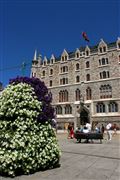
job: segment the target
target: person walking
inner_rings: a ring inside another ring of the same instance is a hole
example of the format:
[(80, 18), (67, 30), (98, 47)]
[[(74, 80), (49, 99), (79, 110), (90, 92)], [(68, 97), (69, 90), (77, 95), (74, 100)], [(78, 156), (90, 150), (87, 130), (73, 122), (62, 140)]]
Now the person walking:
[(101, 129), (101, 133), (103, 133), (104, 135), (105, 128), (103, 124), (102, 123)]
[(110, 123), (108, 123), (106, 127), (108, 138), (108, 140), (111, 140), (112, 138), (111, 130), (112, 124)]

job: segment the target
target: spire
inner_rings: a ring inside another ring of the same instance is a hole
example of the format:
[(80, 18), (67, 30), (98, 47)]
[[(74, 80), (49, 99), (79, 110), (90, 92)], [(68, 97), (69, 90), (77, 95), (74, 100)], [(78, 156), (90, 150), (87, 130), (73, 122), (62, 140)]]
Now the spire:
[(35, 50), (33, 61), (34, 59), (36, 62), (37, 58), (37, 50)]

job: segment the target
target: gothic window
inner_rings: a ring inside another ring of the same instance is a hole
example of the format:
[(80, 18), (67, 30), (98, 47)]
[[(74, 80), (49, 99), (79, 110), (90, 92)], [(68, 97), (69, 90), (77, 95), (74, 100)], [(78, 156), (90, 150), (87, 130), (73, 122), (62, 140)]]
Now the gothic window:
[(102, 47), (99, 48), (100, 53), (102, 53)]
[(79, 58), (79, 53), (76, 53), (76, 57)]
[(86, 64), (86, 68), (89, 68), (90, 66), (89, 61), (87, 61)]
[(45, 77), (45, 71), (43, 71), (42, 74), (43, 77)]
[(46, 65), (46, 61), (44, 61), (43, 63), (44, 67)]
[(52, 65), (53, 63), (53, 59), (52, 58), (50, 62), (51, 62)]
[(105, 113), (105, 104), (101, 102), (102, 103), (98, 103), (96, 106), (96, 112), (99, 113)]
[(62, 114), (62, 108), (59, 104), (57, 107), (56, 105), (56, 114)]
[(72, 114), (72, 107), (70, 105), (66, 105), (65, 108), (65, 114)]
[(103, 59), (99, 59), (99, 66), (105, 65), (108, 64), (108, 58), (101, 58)]
[(64, 61), (64, 56), (62, 56), (62, 61)]
[(67, 102), (68, 100), (68, 91), (66, 90), (62, 90), (64, 91), (60, 91), (59, 94), (59, 102)]
[(86, 51), (86, 56), (89, 56), (89, 51)]
[(104, 45), (103, 49), (103, 52), (106, 52), (106, 47)]
[(111, 112), (118, 112), (118, 104), (115, 102), (110, 102), (108, 105), (108, 111)]
[(61, 67), (61, 73), (69, 72), (68, 71), (68, 66), (65, 66)]
[(77, 83), (80, 82), (80, 77), (78, 76), (76, 76), (76, 81)]
[(64, 78), (60, 79), (60, 85), (63, 85), (68, 84), (68, 78)]
[(108, 98), (112, 98), (112, 88), (109, 84), (107, 85), (101, 85), (100, 90), (100, 97), (101, 99)]
[(90, 81), (90, 74), (87, 74), (86, 77), (86, 81)]
[(50, 69), (50, 75), (53, 75), (53, 69)]
[(105, 58), (102, 58), (102, 65), (105, 65)]
[(76, 65), (76, 70), (79, 70), (80, 66), (78, 62)]
[(65, 60), (67, 60), (67, 56), (65, 56)]
[(89, 86), (86, 90), (86, 100), (91, 100), (92, 98), (92, 91), (90, 87)]
[(50, 80), (50, 87), (52, 87), (52, 80)]
[(110, 71), (104, 71), (100, 73), (100, 79), (105, 79), (110, 77), (109, 72)]
[(80, 101), (80, 94), (81, 94), (79, 89), (76, 89), (75, 94), (76, 99), (75, 97), (76, 101)]

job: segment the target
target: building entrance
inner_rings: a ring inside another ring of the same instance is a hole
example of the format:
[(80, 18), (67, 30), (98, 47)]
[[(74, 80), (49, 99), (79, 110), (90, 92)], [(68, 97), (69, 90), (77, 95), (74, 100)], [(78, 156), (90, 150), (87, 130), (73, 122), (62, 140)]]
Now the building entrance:
[(82, 109), (81, 113), (80, 111), (80, 123), (81, 125), (85, 125), (86, 123), (90, 123), (89, 115), (89, 111), (85, 109)]

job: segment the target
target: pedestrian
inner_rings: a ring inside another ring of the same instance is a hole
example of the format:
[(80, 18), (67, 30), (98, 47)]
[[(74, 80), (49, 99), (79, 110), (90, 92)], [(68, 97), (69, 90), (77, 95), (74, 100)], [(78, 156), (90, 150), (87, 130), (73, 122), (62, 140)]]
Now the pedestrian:
[(108, 138), (108, 140), (111, 140), (112, 138), (111, 130), (112, 124), (110, 123), (108, 123), (106, 127)]
[(117, 125), (115, 123), (113, 126), (113, 131), (114, 131), (113, 135), (116, 135), (117, 133)]
[(70, 138), (70, 132), (72, 127), (70, 123), (68, 125), (67, 131), (68, 129), (68, 138)]
[(73, 139), (74, 137), (74, 130), (73, 125), (71, 125), (70, 134), (70, 138)]
[(103, 133), (104, 135), (105, 128), (103, 124), (102, 123), (101, 129), (101, 133)]

